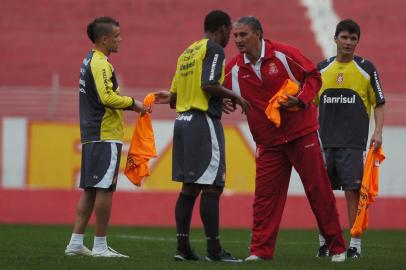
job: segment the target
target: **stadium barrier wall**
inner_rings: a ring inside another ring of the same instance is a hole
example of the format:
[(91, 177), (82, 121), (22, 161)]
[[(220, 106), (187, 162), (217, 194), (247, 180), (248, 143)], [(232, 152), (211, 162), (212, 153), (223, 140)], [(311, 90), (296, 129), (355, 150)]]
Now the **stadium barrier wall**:
[[(4, 117), (1, 122), (1, 140), (0, 223), (32, 223), (61, 224), (72, 223), (74, 219), (75, 207), (80, 192), (76, 189), (80, 171), (80, 148), (79, 127), (75, 124), (29, 121), (25, 118)], [(170, 181), (170, 174), (172, 149), (171, 145), (173, 121), (155, 120), (153, 123), (159, 157), (151, 161), (151, 175), (145, 179), (141, 188), (134, 187), (122, 173), (124, 167), (130, 139), (132, 134), (133, 126), (126, 126), (118, 189), (114, 199), (114, 206), (112, 224), (135, 225), (150, 225), (173, 226), (174, 204), (181, 184)], [(250, 227), (252, 212), (251, 206), (253, 197), (255, 172), (254, 144), (252, 140), (246, 122), (225, 126), (227, 167), (226, 188), (221, 201), (221, 221), (224, 226), (233, 227)], [(406, 228), (406, 215), (399, 215), (406, 206), (406, 178), (402, 171), (402, 161), (406, 159), (402, 140), (406, 135), (406, 129), (401, 127), (386, 127), (384, 137), (385, 150), (387, 158), (383, 163), (380, 170), (380, 192), (376, 203), (370, 209), (370, 228)], [(287, 228), (313, 228), (317, 226), (308, 204), (298, 175), (294, 172), (290, 183), (289, 194), (281, 226)], [(337, 203), (342, 224), (347, 225), (345, 203), (341, 192), (337, 192)], [(193, 226), (201, 226), (198, 216), (193, 217)]]

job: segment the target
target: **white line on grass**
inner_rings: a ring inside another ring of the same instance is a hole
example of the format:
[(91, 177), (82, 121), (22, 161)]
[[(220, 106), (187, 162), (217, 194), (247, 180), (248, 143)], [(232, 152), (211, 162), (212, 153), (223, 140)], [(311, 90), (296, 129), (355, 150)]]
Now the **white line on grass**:
[[(112, 235), (108, 237), (115, 237), (134, 240), (154, 241), (163, 242), (177, 242), (176, 238), (158, 237), (149, 236), (133, 235)], [(309, 245), (314, 245), (314, 243), (308, 242), (310, 243), (294, 242), (284, 242), (281, 244), (286, 245), (297, 245), (299, 244), (304, 245), (302, 244)], [(229, 240), (229, 241), (222, 240), (222, 242), (226, 243), (241, 244), (245, 244), (250, 241)], [(190, 239), (190, 242), (206, 242), (206, 240), (204, 239)]]
[[(160, 237), (136, 235), (132, 235), (123, 234), (119, 235), (112, 235), (108, 237), (114, 237), (132, 240), (154, 241), (161, 242), (177, 242), (176, 238)], [(302, 242), (290, 241), (288, 242), (284, 241), (280, 241), (278, 244), (282, 246), (289, 245), (287, 246), (305, 245), (310, 246), (314, 246), (318, 244), (317, 241), (307, 242)], [(401, 246), (397, 245), (391, 245), (371, 243), (370, 244), (364, 243), (363, 242), (363, 246), (379, 248), (398, 248)], [(246, 244), (250, 241), (228, 240), (230, 241), (224, 240), (221, 241), (225, 243), (240, 244)], [(202, 242), (206, 242), (206, 240), (204, 239), (190, 239), (190, 242), (196, 242), (194, 243)]]

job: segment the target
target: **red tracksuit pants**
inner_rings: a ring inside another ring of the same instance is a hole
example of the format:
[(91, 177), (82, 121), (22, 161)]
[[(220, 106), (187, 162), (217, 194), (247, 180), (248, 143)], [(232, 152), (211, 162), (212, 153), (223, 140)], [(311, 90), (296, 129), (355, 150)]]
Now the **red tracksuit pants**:
[(252, 236), (250, 250), (251, 255), (256, 255), (264, 259), (272, 259), (274, 253), (276, 240), (280, 224), (287, 195), (289, 183), (293, 165), (300, 177), (307, 197), (317, 221), (320, 232), (325, 237), (329, 250), (332, 255), (341, 253), (346, 250), (345, 243), (339, 221), (335, 198), (327, 174), (321, 152), (317, 134), (314, 132), (293, 141), (280, 145), (272, 147), (257, 146), (256, 169), (256, 180), (255, 195), (253, 207), (253, 221)]

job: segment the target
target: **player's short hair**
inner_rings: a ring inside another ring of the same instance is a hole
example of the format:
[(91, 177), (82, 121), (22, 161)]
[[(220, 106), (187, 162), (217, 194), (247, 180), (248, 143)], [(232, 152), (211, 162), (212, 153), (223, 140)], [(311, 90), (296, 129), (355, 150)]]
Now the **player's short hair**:
[(87, 29), (87, 34), (92, 43), (96, 43), (102, 36), (111, 34), (112, 33), (113, 25), (115, 26), (119, 26), (119, 22), (111, 17), (103, 16), (101, 17), (95, 18), (93, 21), (88, 24)]
[(211, 32), (211, 33), (215, 32), (220, 28), (223, 26), (230, 27), (231, 25), (231, 19), (229, 15), (223, 11), (219, 10), (213, 10), (206, 15), (204, 22), (204, 32)]
[(235, 23), (236, 24), (241, 24), (249, 26), (253, 32), (258, 32), (261, 40), (263, 37), (263, 30), (260, 21), (254, 16), (242, 16), (244, 17), (240, 17)]
[(335, 36), (336, 37), (343, 31), (347, 31), (351, 34), (357, 34), (359, 40), (360, 38), (361, 32), (360, 27), (356, 22), (351, 19), (346, 19), (339, 22), (336, 27)]

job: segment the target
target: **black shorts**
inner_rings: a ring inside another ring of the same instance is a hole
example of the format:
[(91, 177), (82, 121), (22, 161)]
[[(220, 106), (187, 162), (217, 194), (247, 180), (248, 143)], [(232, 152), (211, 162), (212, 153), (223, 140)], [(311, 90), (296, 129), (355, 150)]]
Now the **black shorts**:
[(340, 148), (325, 148), (324, 150), (326, 161), (327, 169), (329, 177), (333, 190), (360, 190), (363, 175), (364, 157), (364, 151), (360, 149)]
[(223, 127), (219, 119), (210, 117), (207, 113), (197, 110), (190, 110), (190, 111), (179, 113), (175, 121), (174, 127), (173, 146), (172, 169), (172, 179), (179, 182), (211, 185), (224, 186), (226, 169), (225, 162), (225, 143)]
[(122, 144), (113, 142), (94, 142), (92, 143), (87, 143), (82, 145), (82, 158), (81, 169), (80, 188), (86, 189), (89, 188), (96, 188), (107, 189), (115, 192), (116, 186), (121, 154)]

